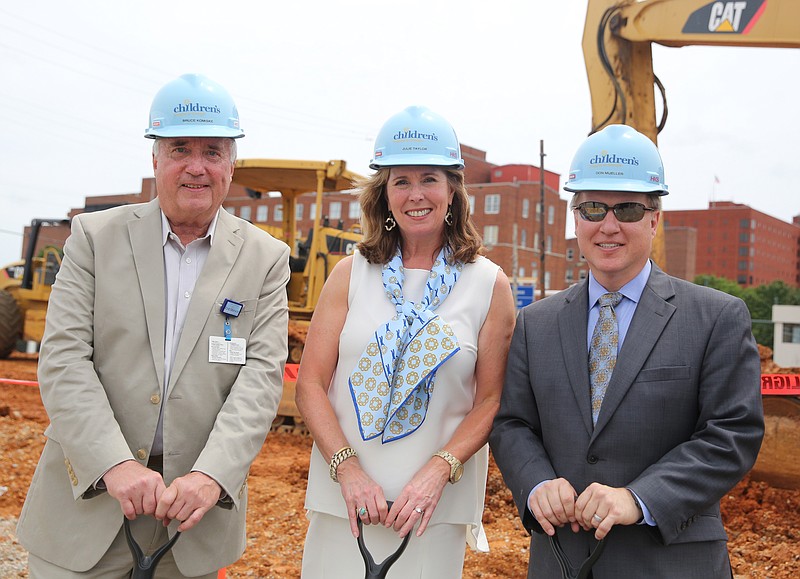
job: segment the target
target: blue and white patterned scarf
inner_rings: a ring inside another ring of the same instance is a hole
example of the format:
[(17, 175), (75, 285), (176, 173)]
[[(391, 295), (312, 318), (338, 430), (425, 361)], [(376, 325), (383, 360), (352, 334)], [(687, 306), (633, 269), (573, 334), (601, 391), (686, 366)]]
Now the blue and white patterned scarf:
[(404, 300), (402, 288), (405, 277), (400, 248), (390, 262), (383, 266), (382, 277), (387, 296), (396, 308), (396, 316), (377, 328), (350, 377), (349, 383), (363, 441), (382, 436), (382, 444), (407, 436), (414, 432), (424, 421), (434, 386), (435, 375), (439, 367), (461, 348), (451, 328), (434, 311), (451, 292), (463, 267), (459, 262), (452, 266), (447, 263), (445, 250), (440, 251), (430, 272), (425, 295), (419, 304)]

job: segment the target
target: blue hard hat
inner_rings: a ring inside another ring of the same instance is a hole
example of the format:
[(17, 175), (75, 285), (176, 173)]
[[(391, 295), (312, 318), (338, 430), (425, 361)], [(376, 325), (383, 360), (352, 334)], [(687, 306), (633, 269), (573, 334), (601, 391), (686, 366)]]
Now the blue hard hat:
[(145, 138), (180, 137), (218, 137), (239, 138), (245, 134), (239, 126), (239, 115), (235, 104), (231, 96), (222, 86), (202, 75), (196, 74), (185, 74), (168, 83), (156, 94), (150, 110), (149, 125), (145, 132)]
[(568, 180), (564, 187), (566, 191), (576, 193), (584, 191), (606, 191), (640, 193), (668, 194), (668, 188), (664, 181), (663, 163), (657, 147), (649, 138), (629, 126), (616, 124), (610, 125), (588, 137), (576, 152), (570, 167)]
[(452, 127), (444, 118), (422, 106), (410, 106), (390, 118), (382, 127), (375, 141), (374, 154), (369, 166), (373, 169), (396, 166), (437, 166), (464, 169), (464, 163), (456, 134)]

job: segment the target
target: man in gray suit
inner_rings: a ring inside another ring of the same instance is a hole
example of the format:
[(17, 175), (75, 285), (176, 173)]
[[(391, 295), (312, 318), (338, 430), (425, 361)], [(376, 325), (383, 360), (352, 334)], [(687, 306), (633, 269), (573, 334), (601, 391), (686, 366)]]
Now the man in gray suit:
[(716, 579), (732, 577), (719, 501), (753, 465), (763, 436), (759, 359), (746, 306), (737, 298), (666, 275), (648, 259), (661, 213), (660, 195), (667, 195), (660, 155), (651, 141), (628, 126), (613, 125), (589, 137), (576, 153), (565, 190), (575, 193), (571, 202), (579, 246), (591, 270), (588, 279), (560, 293), (529, 306), (520, 312), (512, 341), (500, 411), (496, 416), (489, 444), (517, 505), (523, 524), (532, 534), (528, 578), (560, 578), (560, 569), (547, 535), (555, 535), (574, 565), (588, 557), (598, 541), (605, 538), (605, 551), (593, 567), (593, 579), (647, 578)]
[(236, 154), (235, 139), (243, 136), (235, 103), (224, 88), (201, 75), (184, 75), (163, 87), (154, 100), (146, 136), (155, 139), (152, 156), (158, 198), (148, 203), (75, 216), (49, 306), (39, 368), (42, 399), (50, 419), (45, 446), (20, 517), (17, 536), (29, 552), (29, 568), (32, 579), (129, 577), (134, 563), (122, 529), (123, 515), (130, 520), (134, 537), (147, 553), (178, 531), (186, 532), (159, 564), (157, 577), (217, 577), (217, 570), (236, 561), (244, 551), (248, 469), (262, 446), (281, 397), (283, 368), (287, 353), (288, 246), (220, 208), (231, 184)]

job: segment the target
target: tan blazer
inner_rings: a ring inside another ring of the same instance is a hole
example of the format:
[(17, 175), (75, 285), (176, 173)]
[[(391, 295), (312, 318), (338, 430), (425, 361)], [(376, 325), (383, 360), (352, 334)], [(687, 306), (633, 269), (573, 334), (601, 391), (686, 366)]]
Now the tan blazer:
[[(17, 535), (26, 549), (57, 565), (77, 571), (89, 570), (99, 561), (120, 529), (123, 517), (118, 502), (92, 486), (111, 466), (132, 458), (146, 465), (156, 429), (164, 386), (165, 287), (160, 210), (157, 201), (79, 215), (73, 221), (61, 269), (53, 286), (39, 366), (42, 399), (51, 422), (45, 432), (47, 441), (20, 516)], [(233, 500), (233, 509), (215, 507), (173, 547), (174, 557), (182, 573), (190, 575), (210, 573), (239, 559), (245, 547), (246, 479), (250, 465), (261, 448), (281, 397), (283, 367), (287, 354), (287, 313), (288, 247), (249, 224), (221, 210), (209, 255), (192, 297), (166, 393), (163, 424), (164, 476), (166, 484), (194, 469), (210, 474)], [(209, 336), (222, 336), (224, 317), (218, 310), (225, 297), (245, 304), (242, 313), (231, 321), (233, 336), (247, 339), (246, 365), (208, 363)]]

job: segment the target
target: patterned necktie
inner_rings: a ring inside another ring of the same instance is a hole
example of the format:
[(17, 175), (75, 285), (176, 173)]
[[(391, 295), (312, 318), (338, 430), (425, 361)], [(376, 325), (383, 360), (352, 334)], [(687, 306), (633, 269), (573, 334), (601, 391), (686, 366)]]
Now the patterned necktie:
[(594, 328), (589, 351), (589, 368), (591, 387), (591, 399), (593, 424), (596, 424), (606, 390), (616, 363), (619, 334), (616, 316), (613, 308), (618, 305), (623, 296), (618, 292), (602, 294), (598, 300), (600, 307), (600, 312), (598, 320)]

